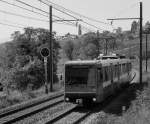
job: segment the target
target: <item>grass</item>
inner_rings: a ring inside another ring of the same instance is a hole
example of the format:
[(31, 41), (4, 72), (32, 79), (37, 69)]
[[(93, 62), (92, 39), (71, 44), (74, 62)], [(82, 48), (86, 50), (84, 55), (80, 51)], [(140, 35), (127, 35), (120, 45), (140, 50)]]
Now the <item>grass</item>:
[[(136, 93), (136, 99), (132, 101), (129, 107), (126, 111), (122, 111), (122, 113), (120, 114), (115, 114), (111, 112), (106, 112), (105, 110), (98, 113), (94, 115), (93, 119), (89, 121), (89, 123), (87, 124), (150, 124), (150, 81), (147, 86), (146, 84), (143, 90), (137, 90)], [(121, 106), (117, 105), (115, 105), (119, 107)], [(128, 100), (127, 98), (126, 100)]]
[[(10, 94), (5, 96), (6, 97), (1, 97), (0, 100), (0, 109), (1, 109), (12, 106), (13, 105), (24, 102), (25, 101), (26, 101), (36, 98), (41, 97), (47, 95), (46, 93), (45, 95), (45, 87), (41, 87), (40, 89), (32, 91), (33, 90), (29, 90), (29, 89), (23, 92), (20, 92), (16, 90), (10, 91)], [(55, 83), (53, 86), (53, 92), (50, 93), (49, 91), (49, 94), (52, 94), (59, 91), (63, 89), (62, 85), (59, 83)]]

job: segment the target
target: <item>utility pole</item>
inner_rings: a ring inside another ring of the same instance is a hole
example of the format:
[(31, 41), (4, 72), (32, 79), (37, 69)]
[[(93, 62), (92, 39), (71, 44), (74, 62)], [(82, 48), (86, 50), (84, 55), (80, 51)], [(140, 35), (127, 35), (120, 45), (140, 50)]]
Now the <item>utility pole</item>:
[[(50, 72), (49, 76), (50, 82), (50, 92), (54, 91), (53, 90), (53, 41), (52, 26), (53, 21), (52, 18), (52, 6), (49, 6), (49, 24), (50, 36), (49, 40), (50, 54), (50, 60), (49, 58), (50, 62), (49, 61), (50, 65)], [(67, 20), (64, 19), (60, 20), (54, 20), (54, 22), (58, 22), (56, 21), (61, 22), (68, 21), (66, 22), (73, 21), (83, 21), (81, 19), (71, 20)]]
[(147, 71), (147, 35), (149, 34), (146, 34), (146, 73)]
[(142, 82), (142, 32), (143, 34), (142, 29), (142, 19), (143, 21), (142, 12), (142, 2), (140, 2), (140, 85)]
[(140, 20), (140, 34), (139, 32), (140, 40), (140, 62), (139, 66), (140, 80), (140, 85), (142, 82), (142, 32), (143, 34), (142, 27), (142, 23), (143, 17), (142, 12), (143, 6), (141, 1), (140, 3), (140, 17), (138, 18), (121, 18), (107, 19), (108, 20), (112, 20), (110, 21), (117, 20), (133, 20), (137, 19)]
[(52, 27), (52, 6), (49, 6), (49, 24), (50, 28), (49, 26), (50, 32), (50, 38), (48, 39), (50, 39), (49, 43), (50, 51), (50, 92), (54, 91), (53, 90), (53, 40)]

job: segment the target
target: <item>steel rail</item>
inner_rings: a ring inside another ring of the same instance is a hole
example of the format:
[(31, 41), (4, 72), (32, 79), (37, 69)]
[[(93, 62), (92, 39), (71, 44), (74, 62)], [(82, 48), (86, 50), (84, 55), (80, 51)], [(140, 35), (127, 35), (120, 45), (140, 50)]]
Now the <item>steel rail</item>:
[(81, 122), (91, 114), (92, 114), (91, 110), (90, 112), (84, 113), (86, 114), (82, 116), (77, 120), (72, 123), (74, 124), (79, 124)]
[(59, 92), (59, 93), (52, 95), (40, 98), (32, 99), (34, 100), (29, 101), (19, 104), (12, 106), (8, 108), (1, 109), (0, 112), (0, 118), (1, 118), (7, 115), (20, 111), (33, 106), (37, 105), (50, 100), (63, 96), (63, 92)]
[(56, 114), (56, 116), (54, 116), (51, 118), (50, 118), (44, 122), (42, 123), (45, 124), (51, 124), (61, 119), (67, 115), (73, 112), (77, 107), (77, 105), (76, 104), (72, 104), (72, 105), (68, 107), (68, 108), (64, 110), (59, 112), (59, 113)]
[(32, 104), (28, 104), (22, 107), (21, 106), (17, 108), (16, 106), (14, 109), (13, 109), (6, 111), (2, 112), (0, 115), (0, 121), (1, 123), (5, 123), (6, 124), (15, 122), (24, 118), (28, 116), (36, 113), (43, 110), (58, 104), (64, 101), (63, 94), (60, 93), (60, 94), (52, 96), (49, 98), (43, 100), (37, 101)]

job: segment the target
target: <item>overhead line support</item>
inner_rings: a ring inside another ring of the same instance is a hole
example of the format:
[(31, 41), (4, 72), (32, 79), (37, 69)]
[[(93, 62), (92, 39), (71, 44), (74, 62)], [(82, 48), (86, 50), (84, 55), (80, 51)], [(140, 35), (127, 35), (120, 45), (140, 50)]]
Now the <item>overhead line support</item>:
[(140, 40), (140, 62), (139, 66), (140, 74), (140, 83), (142, 83), (142, 32), (143, 34), (142, 28), (143, 14), (142, 15), (143, 11), (142, 13), (143, 9), (142, 11), (143, 7), (142, 2), (140, 2), (140, 17), (138, 18), (121, 18), (107, 19), (108, 20), (113, 20), (111, 21), (116, 20), (131, 20), (136, 19), (140, 20), (140, 34), (139, 32)]
[(53, 40), (52, 27), (52, 6), (49, 6), (49, 21), (50, 35), (50, 44), (49, 42), (50, 48), (50, 92), (54, 91), (53, 90)]

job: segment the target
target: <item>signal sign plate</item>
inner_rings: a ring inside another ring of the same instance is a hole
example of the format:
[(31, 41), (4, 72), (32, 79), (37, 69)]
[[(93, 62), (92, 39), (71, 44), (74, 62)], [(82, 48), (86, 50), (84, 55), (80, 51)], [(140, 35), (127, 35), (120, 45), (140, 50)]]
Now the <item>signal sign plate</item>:
[(44, 47), (46, 48), (42, 48), (40, 52), (42, 57), (48, 57), (50, 52), (48, 48)]

